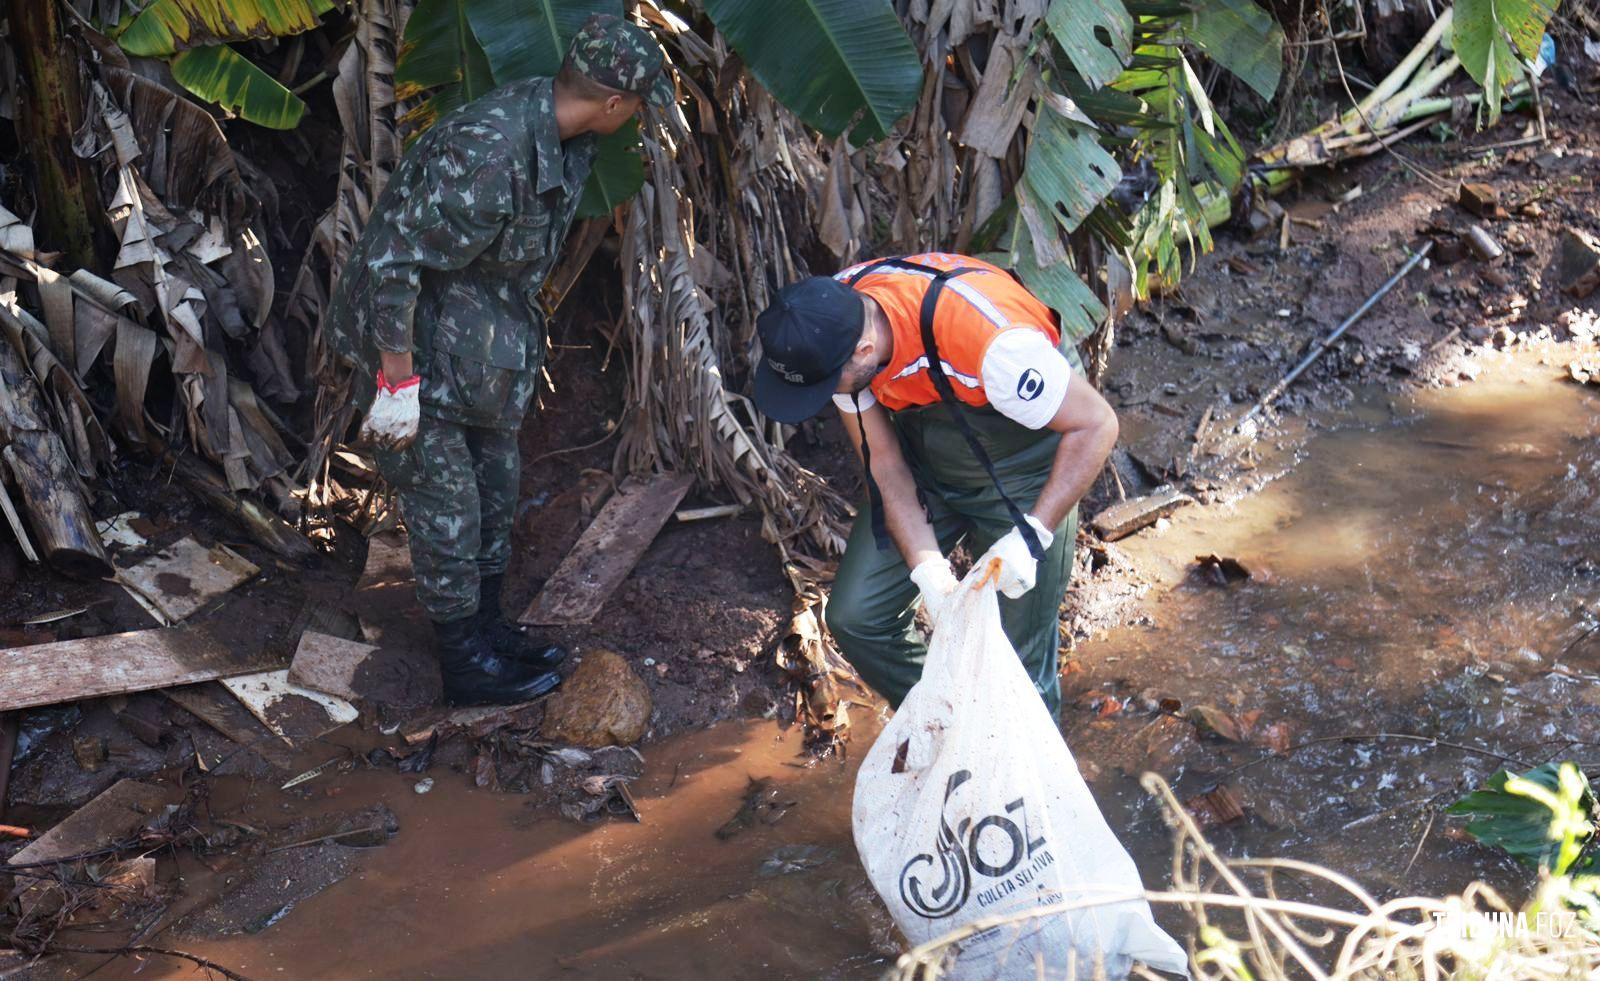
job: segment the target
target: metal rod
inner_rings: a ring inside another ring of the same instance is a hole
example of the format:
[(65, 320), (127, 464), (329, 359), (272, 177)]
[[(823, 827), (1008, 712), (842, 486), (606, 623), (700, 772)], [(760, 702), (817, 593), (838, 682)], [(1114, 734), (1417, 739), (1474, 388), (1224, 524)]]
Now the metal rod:
[(1299, 363), (1264, 395), (1240, 420), (1234, 427), (1235, 432), (1240, 431), (1250, 420), (1274, 401), (1318, 358), (1335, 344), (1351, 326), (1363, 316), (1405, 276), (1428, 255), (1435, 243), (1430, 239), (1354, 312), (1342, 322)]

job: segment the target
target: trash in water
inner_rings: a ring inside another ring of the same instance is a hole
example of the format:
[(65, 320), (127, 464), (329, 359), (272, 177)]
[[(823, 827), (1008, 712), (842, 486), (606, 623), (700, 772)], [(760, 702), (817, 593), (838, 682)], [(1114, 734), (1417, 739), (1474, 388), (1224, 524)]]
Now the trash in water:
[(835, 851), (816, 845), (786, 845), (778, 848), (759, 866), (757, 873), (760, 877), (767, 878), (797, 873), (811, 870), (825, 864), (835, 856)]

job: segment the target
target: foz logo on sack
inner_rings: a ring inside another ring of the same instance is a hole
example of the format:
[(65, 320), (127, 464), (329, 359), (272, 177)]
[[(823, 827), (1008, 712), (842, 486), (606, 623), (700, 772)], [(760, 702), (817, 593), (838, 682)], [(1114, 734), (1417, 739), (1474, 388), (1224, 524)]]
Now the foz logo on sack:
[(908, 861), (900, 875), (900, 898), (907, 907), (927, 919), (942, 919), (960, 911), (972, 896), (975, 875), (994, 881), (982, 885), (976, 896), (980, 908), (988, 906), (1033, 881), (1038, 872), (1055, 862), (1044, 838), (1030, 834), (1025, 797), (1006, 804), (1004, 814), (990, 814), (975, 821), (970, 817), (962, 818), (953, 829), (945, 813), (955, 792), (973, 776), (969, 770), (958, 770), (948, 779), (933, 853), (920, 853)]

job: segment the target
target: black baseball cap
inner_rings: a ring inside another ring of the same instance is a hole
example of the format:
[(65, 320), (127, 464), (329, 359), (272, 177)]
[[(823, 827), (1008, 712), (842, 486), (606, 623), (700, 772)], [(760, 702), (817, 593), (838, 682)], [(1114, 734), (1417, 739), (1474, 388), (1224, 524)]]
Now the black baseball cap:
[(860, 296), (848, 286), (832, 278), (817, 276), (790, 285), (779, 291), (769, 306), (757, 318), (756, 326), (763, 353), (755, 368), (754, 397), (757, 406), (764, 415), (783, 423), (796, 424), (816, 415), (836, 392), (842, 373), (861, 337), (864, 325), (864, 309)]

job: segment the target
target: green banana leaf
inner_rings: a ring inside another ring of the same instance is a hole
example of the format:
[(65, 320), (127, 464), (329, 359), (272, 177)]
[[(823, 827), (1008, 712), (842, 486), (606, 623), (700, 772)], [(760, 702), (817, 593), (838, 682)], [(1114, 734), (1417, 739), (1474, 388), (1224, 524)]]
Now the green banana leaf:
[(174, 78), (188, 90), (203, 100), (220, 105), (245, 120), (272, 129), (292, 129), (298, 124), (307, 106), (300, 98), (226, 44), (184, 50), (172, 58), (170, 65)]
[(1063, 232), (1070, 233), (1115, 189), (1121, 178), (1121, 171), (1116, 161), (1101, 145), (1095, 127), (1082, 119), (1069, 118), (1051, 106), (1058, 96), (1043, 101), (1039, 108), (1020, 184), (1032, 200), (1055, 220)]
[(1133, 20), (1121, 0), (1053, 0), (1046, 13), (1046, 28), (1090, 88), (1101, 88), (1116, 79), (1126, 65), (1132, 49)]
[(1544, 32), (1560, 0), (1459, 0), (1455, 5), (1451, 39), (1453, 48), (1470, 76), (1485, 89), (1484, 105), (1488, 108), (1488, 120), (1491, 125), (1499, 119), (1503, 90), (1522, 75), (1522, 60), (1532, 61), (1537, 57)]
[(464, 5), (468, 22), (486, 54), (495, 79), (502, 84), (529, 77), (556, 75), (564, 58), (567, 44), (591, 15), (598, 13), (623, 14), (622, 0), (470, 0)]
[(850, 128), (855, 144), (886, 136), (893, 124), (915, 107), (922, 82), (922, 68), (917, 52), (887, 0), (787, 0), (781, 4), (765, 0), (703, 0), (712, 21), (763, 86), (806, 123), (832, 139)]
[(395, 72), (396, 99), (411, 99), (430, 89), (435, 90), (427, 100), (408, 112), (403, 120), (415, 133), (426, 129), (441, 116), (493, 89), (497, 83), (485, 52), (471, 28), (464, 0), (420, 0), (407, 23)]
[(223, 42), (287, 36), (314, 29), (320, 25), (320, 16), (334, 9), (331, 0), (154, 0), (135, 17), (117, 39), (121, 47), (130, 54), (151, 57), (168, 56), (187, 49), (213, 46)]
[(639, 191), (645, 181), (644, 165), (639, 150), (639, 131), (637, 121), (631, 120), (615, 133), (600, 139), (596, 158), (577, 210), (577, 218), (592, 218), (609, 214)]
[(1266, 100), (1272, 99), (1280, 81), (1283, 65), (1284, 33), (1270, 14), (1252, 0), (1202, 0), (1182, 22), (1184, 33), (1203, 53), (1244, 82)]

